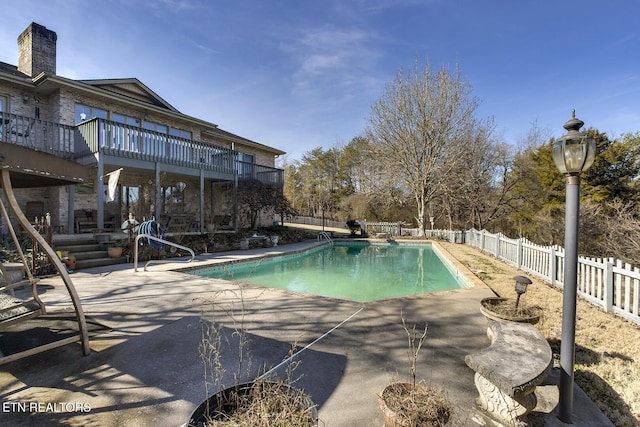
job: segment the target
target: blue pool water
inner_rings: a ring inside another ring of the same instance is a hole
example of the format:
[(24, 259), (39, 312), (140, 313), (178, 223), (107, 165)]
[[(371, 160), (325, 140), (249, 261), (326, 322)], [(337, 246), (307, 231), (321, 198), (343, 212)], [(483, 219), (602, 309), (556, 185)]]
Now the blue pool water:
[(189, 271), (189, 273), (201, 276), (285, 289), (292, 291), (361, 302), (373, 301), (459, 288), (467, 286), (447, 266), (429, 244), (417, 245), (375, 244), (360, 242), (336, 243), (332, 246), (325, 246), (300, 253)]

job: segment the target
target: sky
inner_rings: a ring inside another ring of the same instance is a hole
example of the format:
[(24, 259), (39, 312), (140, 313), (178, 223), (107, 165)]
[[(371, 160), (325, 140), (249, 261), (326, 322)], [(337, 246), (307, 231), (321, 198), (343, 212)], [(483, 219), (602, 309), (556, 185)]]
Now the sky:
[(184, 114), (217, 124), (220, 128), (286, 152), (285, 161), (295, 161), (318, 146), (327, 149), (349, 143), (350, 139), (364, 134), (372, 107), (400, 71), (427, 64), (433, 69), (459, 70), (472, 87), (471, 95), (480, 101), (477, 118), (494, 120), (496, 140), (516, 145), (523, 142), (534, 127), (554, 138), (566, 133), (562, 126), (573, 112), (589, 126), (615, 138), (640, 129), (640, 3), (636, 0), (539, 0), (535, 1), (421, 0), (25, 0), (3, 2), (0, 18), (0, 61), (17, 65), (17, 36), (33, 21), (57, 33), (57, 75), (74, 79), (136, 78)]

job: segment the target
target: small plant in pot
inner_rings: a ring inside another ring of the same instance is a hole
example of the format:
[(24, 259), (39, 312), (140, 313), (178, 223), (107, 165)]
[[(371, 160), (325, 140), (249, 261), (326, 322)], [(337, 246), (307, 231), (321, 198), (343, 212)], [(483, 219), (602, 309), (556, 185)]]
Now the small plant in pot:
[(517, 295), (515, 299), (496, 297), (486, 298), (481, 301), (481, 306), (480, 310), (485, 317), (490, 320), (496, 320), (511, 321), (535, 324), (539, 322), (541, 315), (541, 307), (534, 306), (521, 305), (520, 300), (521, 296), (526, 293), (528, 285), (532, 283), (529, 278), (522, 276), (514, 276), (516, 296)]
[(404, 317), (402, 323), (408, 339), (408, 355), (411, 377), (410, 382), (393, 382), (386, 387), (378, 397), (380, 407), (383, 413), (385, 423), (384, 427), (433, 427), (446, 425), (451, 415), (453, 407), (443, 390), (417, 382), (416, 381), (416, 367), (418, 355), (427, 336), (428, 324), (420, 333), (414, 323), (412, 328), (407, 327)]
[(291, 386), (284, 380), (268, 380), (258, 379), (251, 382), (237, 385), (220, 391), (204, 402), (195, 410), (191, 417), (190, 426), (217, 427), (229, 427), (233, 426), (260, 427), (282, 426), (291, 427), (310, 427), (317, 426), (317, 411), (315, 406), (308, 396), (298, 389)]
[[(217, 292), (212, 300), (207, 301), (211, 311), (203, 313), (201, 320), (202, 334), (200, 353), (204, 368), (206, 400), (192, 413), (188, 425), (196, 427), (269, 427), (273, 426), (292, 427), (314, 427), (318, 425), (317, 410), (316, 405), (303, 391), (293, 387), (293, 372), (300, 362), (294, 360), (295, 354), (292, 348), (286, 361), (286, 375), (281, 379), (273, 372), (285, 362), (259, 375), (251, 373), (250, 341), (245, 320), (246, 305), (243, 287), (239, 285), (237, 289)], [(232, 365), (233, 369), (228, 376), (227, 371)], [(209, 395), (210, 389), (218, 390)], [(231, 382), (230, 386), (224, 382)]]

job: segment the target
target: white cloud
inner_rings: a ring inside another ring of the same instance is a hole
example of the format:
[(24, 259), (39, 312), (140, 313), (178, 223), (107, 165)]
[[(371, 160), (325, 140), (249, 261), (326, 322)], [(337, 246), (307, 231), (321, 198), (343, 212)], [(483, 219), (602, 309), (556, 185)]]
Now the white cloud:
[(340, 28), (330, 25), (308, 29), (300, 29), (293, 32), (294, 36), (290, 38), (281, 45), (282, 50), (293, 64), (292, 79), (294, 94), (303, 95), (309, 95), (315, 93), (322, 93), (329, 88), (333, 91), (337, 88), (343, 88), (349, 92), (361, 90), (371, 83), (377, 84), (369, 75), (371, 69), (374, 68), (375, 62), (381, 55), (374, 43), (377, 37), (374, 33), (356, 28)]

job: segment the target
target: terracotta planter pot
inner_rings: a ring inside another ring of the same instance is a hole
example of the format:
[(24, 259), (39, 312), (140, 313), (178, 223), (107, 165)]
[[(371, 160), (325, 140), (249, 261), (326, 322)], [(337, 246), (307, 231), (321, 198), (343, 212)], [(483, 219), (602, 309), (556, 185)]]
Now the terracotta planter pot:
[(515, 300), (504, 298), (494, 297), (492, 298), (486, 298), (481, 301), (480, 311), (488, 320), (507, 321), (521, 322), (524, 323), (537, 324), (540, 319), (540, 314), (523, 311), (524, 312), (512, 313), (503, 313), (496, 310), (496, 306), (507, 302), (515, 307)]
[(118, 258), (122, 256), (123, 248), (121, 247), (108, 247), (107, 250), (108, 254), (110, 258)]
[(245, 401), (263, 396), (272, 396), (275, 394), (280, 394), (292, 401), (299, 402), (300, 413), (308, 415), (308, 423), (293, 425), (296, 427), (314, 427), (318, 425), (317, 409), (316, 406), (310, 398), (300, 390), (283, 384), (271, 382), (252, 382), (228, 388), (213, 395), (195, 409), (191, 416), (188, 425), (191, 426), (201, 427), (206, 425), (207, 421), (214, 420), (227, 419), (224, 417), (234, 414), (238, 409), (238, 401)]
[[(415, 414), (417, 419), (410, 419), (394, 409), (393, 401), (397, 398), (403, 396), (408, 396), (411, 392), (413, 388), (412, 384), (406, 383), (392, 383), (385, 388), (379, 397), (379, 404), (382, 411), (385, 423), (383, 427), (440, 427), (444, 425), (448, 422), (450, 415), (450, 405), (446, 401), (446, 407), (436, 408), (430, 408), (431, 410), (419, 414)], [(415, 387), (419, 392), (419, 394), (425, 396), (431, 393), (438, 394), (442, 394), (439, 391), (416, 383)], [(422, 409), (428, 406), (425, 402), (425, 405), (421, 405)], [(419, 402), (419, 395), (415, 398)]]

